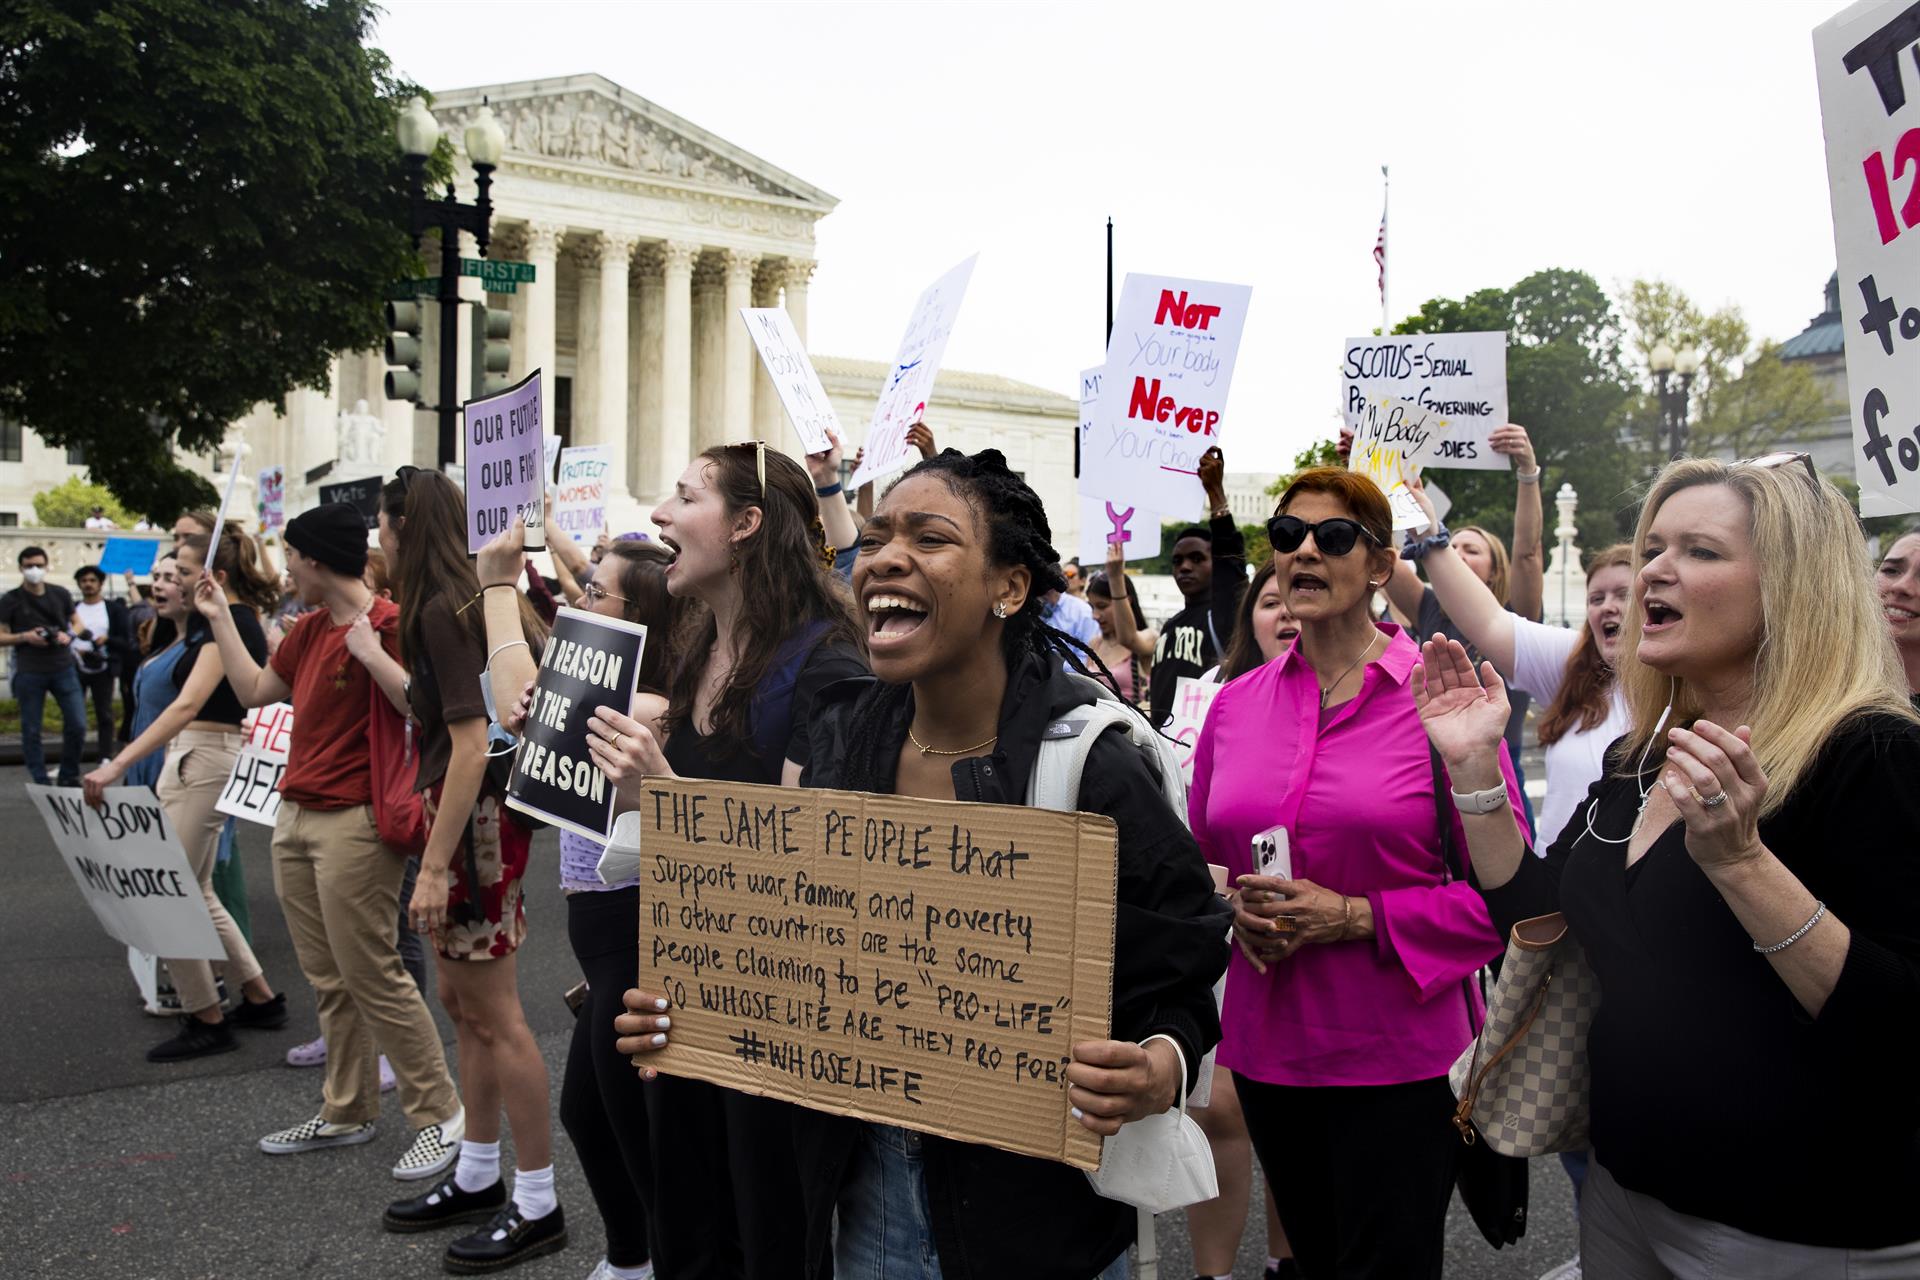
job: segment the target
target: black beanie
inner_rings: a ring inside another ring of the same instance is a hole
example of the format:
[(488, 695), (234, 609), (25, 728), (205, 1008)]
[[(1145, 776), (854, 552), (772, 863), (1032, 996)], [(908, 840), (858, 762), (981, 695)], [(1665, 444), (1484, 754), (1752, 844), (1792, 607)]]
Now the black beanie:
[(301, 514), (288, 522), (284, 536), (288, 545), (344, 576), (357, 578), (364, 575), (368, 557), (367, 530), (364, 518), (357, 508), (345, 503), (328, 503)]

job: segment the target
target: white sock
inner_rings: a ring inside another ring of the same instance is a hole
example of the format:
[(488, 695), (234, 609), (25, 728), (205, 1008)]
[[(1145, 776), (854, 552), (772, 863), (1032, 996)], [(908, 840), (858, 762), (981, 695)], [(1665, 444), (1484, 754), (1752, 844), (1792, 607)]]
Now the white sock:
[(650, 1262), (637, 1267), (619, 1267), (608, 1262), (607, 1273), (615, 1280), (652, 1280), (655, 1274), (653, 1266)]
[(482, 1143), (462, 1139), (455, 1174), (456, 1187), (462, 1191), (477, 1192), (490, 1187), (499, 1180), (500, 1142)]
[(512, 1199), (523, 1218), (529, 1221), (545, 1217), (558, 1208), (555, 1191), (553, 1166), (549, 1165), (539, 1170), (517, 1169), (512, 1190)]

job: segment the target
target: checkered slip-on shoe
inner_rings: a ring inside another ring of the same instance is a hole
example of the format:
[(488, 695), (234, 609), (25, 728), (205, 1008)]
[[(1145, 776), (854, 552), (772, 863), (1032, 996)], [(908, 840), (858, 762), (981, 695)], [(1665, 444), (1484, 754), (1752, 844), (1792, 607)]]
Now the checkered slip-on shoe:
[(356, 1125), (333, 1124), (317, 1116), (294, 1127), (262, 1137), (258, 1145), (264, 1153), (276, 1155), (292, 1154), (332, 1147), (355, 1145), (371, 1141), (376, 1128), (372, 1122)]
[(434, 1177), (452, 1166), (457, 1156), (464, 1133), (464, 1107), (447, 1121), (439, 1124), (430, 1124), (417, 1131), (413, 1140), (391, 1171), (395, 1180), (412, 1181)]

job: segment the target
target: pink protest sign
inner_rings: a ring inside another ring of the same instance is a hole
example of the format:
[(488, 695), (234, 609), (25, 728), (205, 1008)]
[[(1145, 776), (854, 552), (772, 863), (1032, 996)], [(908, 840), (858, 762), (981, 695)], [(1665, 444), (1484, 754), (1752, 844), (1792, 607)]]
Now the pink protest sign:
[(516, 519), (526, 522), (528, 547), (544, 546), (544, 525), (545, 435), (541, 418), (540, 371), (535, 370), (518, 384), (495, 395), (468, 401), (464, 406), (465, 466), (469, 553), (476, 552)]

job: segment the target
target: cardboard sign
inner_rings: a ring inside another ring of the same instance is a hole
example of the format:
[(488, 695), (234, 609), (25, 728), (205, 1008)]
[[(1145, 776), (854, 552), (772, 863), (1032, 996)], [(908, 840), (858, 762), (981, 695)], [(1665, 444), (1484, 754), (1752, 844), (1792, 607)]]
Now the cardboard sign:
[(612, 463), (612, 448), (606, 445), (571, 446), (560, 451), (555, 488), (555, 521), (576, 545), (591, 545), (607, 524), (606, 491)]
[(851, 477), (850, 487), (856, 489), (897, 472), (919, 456), (906, 439), (907, 430), (924, 415), (951, 330), (963, 300), (978, 254), (954, 267), (925, 290), (918, 298), (879, 398), (867, 436), (863, 461)]
[(507, 803), (514, 808), (596, 841), (605, 841), (614, 817), (615, 788), (593, 761), (587, 746), (587, 722), (596, 708), (605, 705), (626, 713), (636, 690), (647, 631), (639, 624), (569, 608), (560, 608), (541, 657), (531, 713), (524, 728), (508, 786)]
[(383, 480), (376, 476), (319, 486), (318, 495), (321, 504), (342, 503), (355, 507), (362, 515), (369, 530), (377, 529)]
[(842, 434), (837, 416), (788, 313), (782, 308), (740, 308), (740, 314), (806, 454), (825, 453)]
[(1102, 1141), (1070, 1116), (1064, 1075), (1073, 1043), (1108, 1038), (1115, 910), (1116, 827), (1108, 817), (1027, 808), (684, 779), (652, 779), (637, 815), (622, 818), (622, 832), (637, 826), (642, 858), (639, 986), (666, 993), (674, 1005), (671, 1044), (649, 1058), (658, 1069), (816, 1108), (1089, 1168), (1098, 1167)]
[(102, 572), (110, 578), (130, 571), (139, 576), (150, 574), (160, 546), (159, 540), (141, 537), (117, 537), (109, 536), (106, 540), (99, 562)]
[(1910, 0), (1862, 0), (1815, 29), (1813, 39), (1828, 164), (1855, 469), (1862, 517), (1885, 516), (1920, 510), (1920, 319), (1920, 68), (1911, 52), (1920, 40), (1920, 13)]
[(245, 727), (248, 740), (237, 755), (231, 775), (215, 806), (218, 812), (272, 827), (276, 822), (281, 800), (280, 783), (286, 769), (294, 717), (291, 705), (282, 701), (250, 711)]
[(284, 529), (286, 520), (284, 508), (285, 488), (285, 469), (277, 465), (260, 470), (257, 483), (257, 510), (262, 534), (273, 533)]
[(1447, 438), (1437, 444), (1426, 465), (1439, 468), (1509, 470), (1508, 456), (1494, 452), (1487, 441), (1493, 429), (1508, 422), (1505, 332), (1466, 333), (1353, 338), (1344, 343), (1341, 368), (1343, 383), (1342, 411), (1347, 427), (1358, 433), (1370, 406), (1385, 400), (1409, 401), (1428, 413), (1451, 423)]
[(1132, 507), (1161, 512), (1184, 512), (1204, 509), (1204, 491), (1197, 477), (1198, 460), (1205, 450), (1221, 443), (1228, 392), (1251, 295), (1250, 286), (1129, 274), (1123, 285), (1102, 376), (1097, 419), (1082, 454), (1081, 491), (1111, 501), (1118, 510)]
[(1223, 684), (1182, 676), (1176, 681), (1172, 716), (1161, 732), (1172, 741), (1179, 757), (1183, 776), (1189, 788), (1193, 785), (1193, 754), (1206, 717)]
[(225, 952), (211, 924), (200, 887), (164, 811), (150, 787), (107, 787), (101, 811), (88, 807), (78, 789), (27, 784), (25, 790), (39, 811), (78, 888), (107, 934), (129, 947), (172, 959), (225, 960)]
[(540, 399), (541, 373), (537, 368), (518, 384), (495, 395), (467, 401), (464, 407), (465, 452), (464, 479), (467, 506), (469, 554), (475, 553), (516, 519), (526, 523), (528, 547), (544, 546), (544, 509), (544, 436)]

